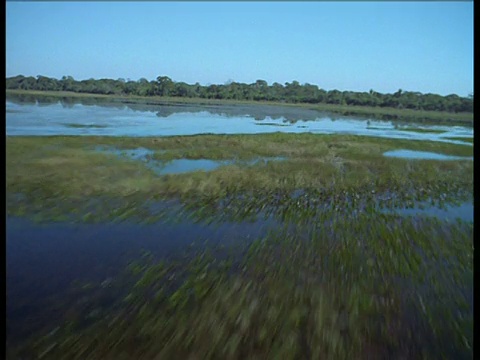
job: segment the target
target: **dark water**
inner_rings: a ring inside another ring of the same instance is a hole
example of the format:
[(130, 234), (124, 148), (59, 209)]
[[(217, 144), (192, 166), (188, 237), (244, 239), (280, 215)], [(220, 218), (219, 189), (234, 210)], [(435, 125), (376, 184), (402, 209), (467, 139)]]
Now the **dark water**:
[(63, 314), (57, 311), (50, 314), (55, 303), (61, 303), (62, 298), (67, 299), (74, 281), (87, 282), (107, 282), (114, 278), (134, 259), (138, 259), (143, 251), (149, 251), (158, 258), (172, 258), (181, 256), (193, 243), (197, 246), (204, 246), (205, 241), (212, 246), (221, 244), (228, 247), (264, 236), (269, 230), (278, 227), (274, 221), (265, 221), (213, 224), (209, 225), (190, 221), (161, 222), (150, 225), (143, 225), (131, 223), (101, 224), (70, 224), (66, 223), (36, 224), (26, 219), (8, 217), (6, 221), (6, 242), (7, 332), (9, 339), (18, 340), (45, 325), (45, 321), (60, 321)]
[(19, 135), (33, 135), (37, 136), (56, 135), (144, 136), (162, 136), (208, 134), (247, 134), (281, 132), (292, 133), (347, 134), (423, 140), (432, 140), (473, 146), (469, 142), (445, 139), (449, 137), (473, 137), (473, 128), (459, 126), (420, 126), (423, 131), (430, 129), (437, 132), (422, 132), (406, 131), (390, 121), (381, 121), (373, 119), (361, 119), (357, 117), (335, 116), (310, 109), (264, 105), (226, 105), (222, 106), (202, 105), (158, 105), (134, 103), (123, 103), (94, 99), (79, 99), (15, 96), (9, 95), (6, 100), (6, 134), (10, 136)]
[[(24, 218), (6, 217), (6, 266), (7, 306), (6, 310), (7, 330), (7, 340), (14, 343), (27, 337), (49, 324), (52, 329), (64, 319), (63, 310), (66, 302), (79, 300), (72, 296), (72, 289), (87, 282), (108, 285), (110, 281), (116, 279), (132, 260), (139, 258), (144, 250), (150, 252), (157, 258), (181, 258), (192, 246), (197, 249), (202, 249), (206, 244), (211, 246), (222, 245), (228, 249), (265, 236), (272, 230), (278, 230), (281, 226), (281, 220), (275, 220), (272, 216), (263, 219), (259, 216), (252, 221), (225, 221), (219, 218), (219, 223), (208, 224), (183, 217), (148, 225), (143, 225), (129, 222), (94, 224), (54, 223), (38, 224)], [(473, 221), (473, 205), (471, 201), (457, 206), (448, 206), (443, 210), (431, 205), (423, 204), (425, 208), (403, 209), (394, 210), (398, 214), (408, 216), (433, 216), (449, 221), (458, 218), (465, 221)], [(157, 207), (166, 206), (173, 209), (174, 203), (159, 203)]]

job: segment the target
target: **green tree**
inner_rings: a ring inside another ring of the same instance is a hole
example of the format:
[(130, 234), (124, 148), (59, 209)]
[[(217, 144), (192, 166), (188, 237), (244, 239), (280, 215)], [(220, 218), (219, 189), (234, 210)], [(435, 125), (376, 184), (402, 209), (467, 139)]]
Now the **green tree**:
[(174, 82), (167, 76), (158, 76), (156, 80), (157, 80), (157, 91), (156, 95), (164, 96), (168, 96), (173, 92), (174, 88)]

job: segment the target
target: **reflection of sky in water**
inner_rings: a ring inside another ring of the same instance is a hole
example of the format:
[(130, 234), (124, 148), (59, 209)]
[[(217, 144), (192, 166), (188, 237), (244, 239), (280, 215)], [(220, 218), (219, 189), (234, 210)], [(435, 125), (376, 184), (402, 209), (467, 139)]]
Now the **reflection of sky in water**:
[(458, 219), (468, 222), (473, 222), (473, 202), (465, 202), (459, 205), (450, 205), (446, 204), (444, 208), (433, 206), (425, 202), (418, 203), (412, 208), (403, 208), (391, 210), (381, 210), (385, 213), (396, 213), (405, 216), (422, 216), (435, 217), (440, 220), (449, 221), (454, 221)]
[[(66, 107), (59, 102), (47, 105), (22, 104), (6, 101), (6, 135), (92, 135), (115, 136), (159, 136), (190, 135), (206, 133), (217, 134), (245, 134), (278, 132), (293, 133), (350, 134), (357, 135), (367, 135), (392, 138), (444, 141), (465, 144), (465, 142), (445, 139), (445, 137), (473, 137), (473, 128), (457, 126), (422, 126), (423, 129), (445, 130), (445, 133), (420, 133), (396, 129), (391, 121), (359, 120), (345, 117), (334, 120), (319, 112), (299, 110), (296, 118), (301, 120), (290, 124), (287, 119), (294, 117), (292, 108), (285, 109), (286, 115), (281, 117), (281, 107), (264, 106), (247, 107), (234, 111), (232, 106), (227, 107), (224, 113), (220, 105), (209, 111), (201, 111), (202, 107), (196, 106), (196, 112), (189, 112), (181, 107), (170, 107), (171, 114), (164, 117), (157, 116), (158, 109), (163, 106), (144, 105), (147, 110), (143, 110), (137, 103), (135, 109), (119, 104), (115, 106), (86, 105), (76, 104)], [(77, 128), (67, 126), (69, 124), (104, 126), (100, 128), (90, 127)]]
[(438, 160), (473, 160), (473, 157), (457, 156), (448, 155), (431, 152), (419, 151), (401, 149), (399, 150), (386, 151), (383, 155), (389, 157), (394, 157), (408, 159), (417, 159)]
[(283, 157), (276, 157), (260, 158), (247, 161), (242, 161), (233, 159), (229, 160), (194, 159), (175, 159), (167, 161), (163, 161), (152, 159), (155, 151), (140, 147), (135, 149), (117, 149), (113, 147), (97, 146), (95, 149), (102, 152), (112, 154), (130, 159), (144, 162), (146, 166), (154, 171), (157, 175), (177, 174), (195, 171), (211, 171), (216, 169), (221, 166), (234, 164), (241, 165), (254, 165), (260, 163), (265, 164), (270, 161), (279, 161), (286, 159)]

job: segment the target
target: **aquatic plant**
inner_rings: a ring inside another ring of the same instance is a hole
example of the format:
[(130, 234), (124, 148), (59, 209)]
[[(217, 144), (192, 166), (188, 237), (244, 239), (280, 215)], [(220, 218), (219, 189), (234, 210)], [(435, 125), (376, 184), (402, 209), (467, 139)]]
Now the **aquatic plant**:
[[(154, 139), (67, 138), (7, 138), (7, 215), (37, 216), (39, 221), (52, 221), (61, 215), (73, 221), (194, 221), (213, 225), (228, 222), (263, 221), (274, 225), (265, 237), (238, 239), (232, 247), (204, 245), (209, 239), (190, 238), (191, 247), (176, 258), (158, 259), (155, 254), (144, 252), (114, 279), (96, 284), (72, 284), (72, 302), (54, 304), (65, 314), (62, 322), (49, 322), (32, 338), (8, 344), (8, 357), (120, 359), (125, 358), (355, 358), (471, 358), (473, 341), (473, 222), (444, 222), (430, 217), (405, 217), (386, 211), (420, 203), (444, 206), (473, 198), (473, 162), (412, 161), (382, 158), (383, 151), (403, 147), (462, 155), (473, 150), (464, 146), (355, 137), (275, 134), (262, 136), (215, 136)], [(288, 161), (246, 168), (228, 167), (211, 172), (158, 177), (141, 164), (98, 153), (93, 149), (99, 145), (128, 149), (144, 146), (164, 156), (231, 156), (236, 152), (239, 157), (288, 156)], [(220, 155), (219, 147), (228, 155)]]

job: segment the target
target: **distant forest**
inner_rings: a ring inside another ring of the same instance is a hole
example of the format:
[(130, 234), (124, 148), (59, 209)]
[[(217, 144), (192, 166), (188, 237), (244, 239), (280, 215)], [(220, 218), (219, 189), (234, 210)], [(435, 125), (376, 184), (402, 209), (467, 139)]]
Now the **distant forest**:
[(72, 76), (64, 76), (60, 80), (43, 76), (30, 77), (20, 76), (6, 78), (6, 89), (36, 90), (43, 91), (66, 91), (84, 93), (112, 95), (161, 96), (191, 98), (286, 102), (291, 103), (354, 105), (360, 106), (385, 107), (454, 112), (473, 112), (473, 95), (464, 98), (454, 94), (446, 96), (399, 90), (392, 94), (384, 94), (371, 90), (367, 92), (358, 92), (333, 90), (327, 91), (320, 88), (316, 85), (306, 83), (302, 85), (297, 81), (288, 82), (283, 85), (276, 82), (269, 86), (265, 80), (259, 80), (251, 84), (232, 82), (222, 85), (213, 85), (203, 86), (198, 83), (191, 85), (184, 82), (176, 82), (166, 76), (160, 76), (150, 82), (143, 77), (137, 81), (118, 79), (93, 79), (77, 81)]

